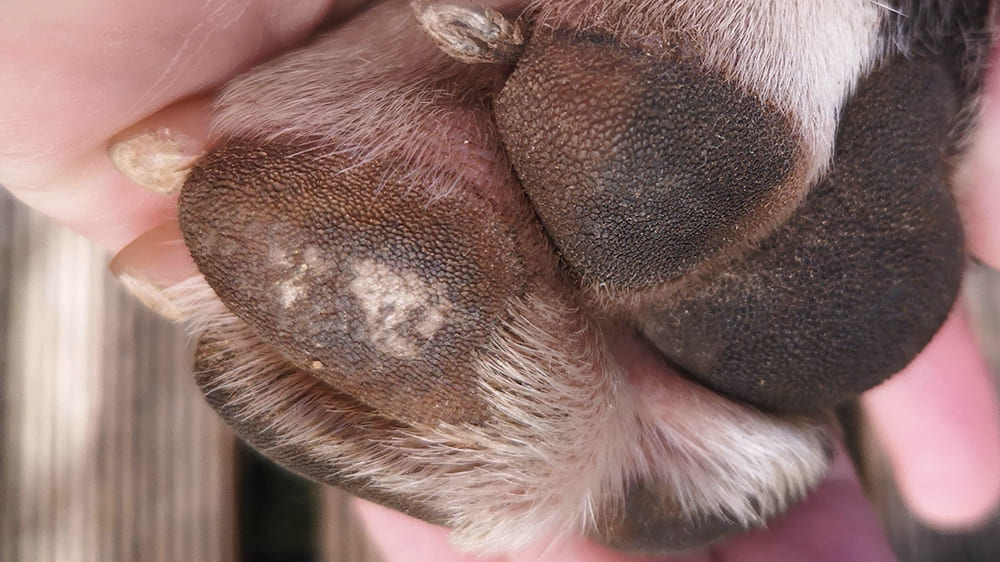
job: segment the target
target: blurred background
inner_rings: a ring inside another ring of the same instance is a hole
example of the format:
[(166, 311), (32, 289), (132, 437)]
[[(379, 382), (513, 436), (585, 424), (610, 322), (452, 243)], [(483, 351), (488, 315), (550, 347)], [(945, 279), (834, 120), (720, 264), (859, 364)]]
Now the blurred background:
[[(126, 293), (107, 270), (107, 253), (16, 203), (0, 187), (0, 562), (113, 562), (124, 561), (371, 562), (380, 560), (352, 515), (345, 495), (289, 474), (238, 443), (206, 405), (191, 379), (192, 345), (180, 327), (155, 316)], [(905, 512), (884, 461), (874, 454), (867, 466), (871, 493), (879, 505), (895, 548), (904, 562), (1000, 562), (1000, 517), (969, 533), (943, 534), (924, 528)], [(1000, 373), (1000, 274), (976, 267), (966, 291), (983, 348), (996, 373)]]
[(107, 268), (109, 257), (102, 249), (20, 205), (0, 187), (0, 562), (238, 562), (373, 562), (379, 559), (352, 515), (345, 495), (294, 476), (240, 444), (204, 402), (191, 377), (193, 346), (181, 327), (152, 314), (122, 289)]

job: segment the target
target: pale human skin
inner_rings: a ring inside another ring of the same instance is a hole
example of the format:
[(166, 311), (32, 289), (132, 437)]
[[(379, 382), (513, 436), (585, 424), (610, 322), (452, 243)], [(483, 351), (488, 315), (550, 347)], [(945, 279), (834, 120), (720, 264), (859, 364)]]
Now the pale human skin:
[[(241, 3), (184, 0), (170, 3), (134, 0), (128, 9), (108, 0), (0, 4), (0, 122), (0, 183), (23, 201), (120, 255), (115, 270), (163, 287), (190, 276), (194, 269), (175, 227), (175, 198), (143, 190), (114, 169), (107, 155), (108, 142), (123, 131), (165, 126), (189, 138), (188, 150), (195, 155), (208, 145), (209, 100), (214, 89), (242, 70), (303, 40), (330, 9), (347, 10), (347, 3), (328, 0), (251, 0)], [(922, 519), (945, 529), (973, 525), (994, 508), (1000, 496), (1000, 431), (993, 387), (973, 342), (964, 312), (956, 311), (931, 345), (905, 372), (864, 395), (863, 404), (891, 460), (907, 503)], [(666, 560), (886, 560), (892, 557), (850, 467), (841, 458), (824, 486), (808, 501), (772, 523), (768, 530), (755, 532), (705, 550)], [(956, 194), (965, 219), (970, 253), (991, 266), (1000, 267), (1000, 231), (994, 218), (1000, 211), (1000, 101), (986, 104), (983, 126)], [(360, 511), (387, 560), (467, 560), (448, 546), (445, 531), (369, 504), (360, 504)], [(513, 554), (499, 560), (622, 560), (622, 556), (581, 540), (563, 542), (543, 550)], [(1000, 100), (1000, 75), (994, 74), (988, 87), (992, 100)]]

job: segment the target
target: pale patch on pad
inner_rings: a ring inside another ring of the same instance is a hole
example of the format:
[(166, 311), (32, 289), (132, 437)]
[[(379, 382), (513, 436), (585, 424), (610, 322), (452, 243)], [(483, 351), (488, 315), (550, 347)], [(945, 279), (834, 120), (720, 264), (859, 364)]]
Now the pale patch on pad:
[[(292, 308), (299, 299), (308, 294), (310, 280), (306, 278), (306, 274), (320, 265), (319, 252), (315, 247), (308, 247), (302, 252), (301, 261), (293, 270), (288, 277), (274, 285), (278, 293), (278, 300), (284, 309)], [(269, 254), (271, 259), (277, 263), (288, 266), (294, 263), (290, 256), (285, 252), (272, 249)]]
[(413, 272), (401, 271), (388, 265), (368, 259), (351, 263), (355, 277), (349, 286), (350, 291), (358, 300), (364, 313), (370, 341), (380, 350), (393, 356), (404, 359), (417, 356), (423, 343), (430, 339), (445, 323), (445, 316), (454, 306), (434, 290), (432, 286)]

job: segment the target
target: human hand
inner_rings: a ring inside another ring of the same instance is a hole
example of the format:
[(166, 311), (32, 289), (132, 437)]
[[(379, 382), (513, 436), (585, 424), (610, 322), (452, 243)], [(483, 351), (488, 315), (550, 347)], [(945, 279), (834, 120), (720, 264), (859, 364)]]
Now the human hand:
[[(116, 171), (105, 154), (109, 140), (124, 130), (167, 127), (186, 136), (188, 153), (199, 154), (207, 142), (208, 101), (199, 97), (260, 58), (297, 42), (317, 23), (329, 2), (283, 2), (281, 11), (266, 2), (202, 7), (199, 3), (152, 4), (121, 14), (111, 2), (86, 5), (68, 4), (52, 15), (53, 7), (16, 5), (0, 8), (0, 35), (4, 52), (18, 54), (0, 69), (0, 183), (31, 205), (118, 253), (116, 270), (153, 286), (165, 286), (191, 275), (193, 268), (174, 225), (174, 198), (142, 191)], [(978, 517), (996, 503), (1000, 469), (1000, 439), (992, 390), (960, 315), (905, 373), (865, 396), (865, 404), (896, 467), (904, 493), (919, 515), (943, 525), (960, 525)], [(717, 552), (746, 561), (766, 552), (802, 553), (832, 543), (887, 555), (877, 536), (877, 524), (867, 511), (848, 467), (841, 462), (821, 492), (764, 532), (753, 533), (717, 548)], [(1000, 113), (995, 104), (987, 108), (986, 124), (969, 173), (959, 195), (969, 235), (969, 249), (988, 264), (1000, 265), (1000, 232), (988, 220), (1000, 205), (994, 193), (1000, 171), (992, 158), (1000, 141)], [(427, 545), (440, 544), (441, 533), (367, 507), (366, 518), (377, 523), (376, 538), (388, 552), (403, 529), (417, 530), (413, 540)], [(919, 412), (918, 420), (934, 421), (935, 432), (915, 428), (908, 412)], [(831, 520), (856, 524), (841, 535), (831, 532)], [(612, 557), (595, 546), (567, 546), (574, 555), (584, 550)], [(416, 545), (412, 543), (398, 555), (411, 558)], [(949, 477), (929, 474), (948, 464)], [(842, 539), (852, 535), (870, 538), (854, 543)], [(836, 559), (865, 558), (845, 555)]]

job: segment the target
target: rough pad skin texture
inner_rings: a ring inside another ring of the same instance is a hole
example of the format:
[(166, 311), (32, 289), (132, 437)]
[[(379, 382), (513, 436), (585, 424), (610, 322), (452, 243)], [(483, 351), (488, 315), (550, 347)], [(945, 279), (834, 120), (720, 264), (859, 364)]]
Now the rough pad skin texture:
[[(466, 376), (475, 358), (468, 350), (483, 347), (506, 312), (504, 306), (509, 296), (522, 294), (528, 281), (515, 240), (486, 200), (463, 201), (466, 205), (440, 204), (428, 207), (417, 191), (393, 184), (382, 184), (375, 165), (351, 167), (349, 162), (332, 158), (292, 157), (299, 149), (278, 145), (255, 146), (235, 141), (214, 151), (194, 170), (182, 195), (180, 220), (199, 266), (225, 304), (283, 352), (291, 362), (363, 402), (378, 405), (383, 413), (410, 422), (480, 422), (485, 410), (472, 379)], [(210, 221), (188, 210), (214, 208)]]
[(721, 252), (739, 251), (769, 227), (806, 186), (801, 172), (795, 175), (798, 140), (784, 116), (720, 77), (705, 73), (698, 61), (670, 51), (655, 58), (638, 49), (623, 46), (610, 37), (557, 35), (550, 37), (539, 30), (497, 100), (496, 115), (500, 131), (522, 185), (565, 261), (580, 276), (616, 290), (641, 289), (678, 277)]
[(834, 166), (829, 176), (814, 188), (794, 216), (742, 260), (723, 266), (725, 273), (687, 284), (639, 316), (643, 332), (665, 353), (699, 381), (723, 393), (766, 408), (808, 412), (862, 392), (904, 367), (927, 343), (944, 320), (960, 288), (964, 259), (960, 220), (947, 186), (943, 154), (956, 106), (953, 82), (937, 62), (910, 63), (898, 58), (864, 82), (842, 117)]
[[(235, 79), (219, 96), (215, 128), (218, 144), (192, 169), (178, 202), (180, 227), (201, 273), (172, 292), (198, 337), (197, 380), (209, 402), (246, 441), (294, 471), (453, 530), (453, 540), (466, 550), (497, 552), (576, 533), (628, 552), (661, 553), (690, 548), (760, 525), (807, 495), (825, 476), (834, 437), (827, 409), (892, 375), (921, 350), (945, 318), (959, 287), (964, 259), (961, 227), (949, 190), (950, 173), (975, 116), (992, 3), (986, 1), (873, 3), (867, 0), (490, 0), (463, 29), (463, 6), (449, 6), (433, 41), (405, 0), (386, 0), (302, 48)], [(510, 31), (476, 47), (472, 24)]]

